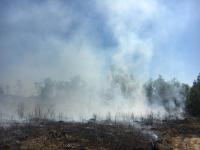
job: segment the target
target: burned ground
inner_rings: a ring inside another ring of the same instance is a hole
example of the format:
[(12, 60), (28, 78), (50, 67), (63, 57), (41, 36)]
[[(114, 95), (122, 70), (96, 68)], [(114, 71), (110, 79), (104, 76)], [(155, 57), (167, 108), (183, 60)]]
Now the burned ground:
[(72, 123), (56, 122), (41, 123), (33, 126), (34, 125), (19, 126), (19, 125), (6, 129), (1, 128), (0, 147), (2, 149), (61, 149), (104, 149), (148, 149), (152, 149), (152, 144), (150, 139), (148, 138), (138, 130), (130, 126), (118, 125), (111, 125), (88, 123)]
[(134, 150), (138, 149), (143, 150), (159, 149), (164, 150), (171, 149), (184, 150), (189, 150), (191, 149), (196, 150), (200, 150), (200, 120), (191, 118), (191, 119), (178, 120), (174, 121), (165, 121), (161, 123), (156, 123), (148, 130), (153, 132), (158, 135), (158, 139), (154, 139), (147, 134), (142, 128), (139, 129), (129, 125), (116, 124), (96, 123), (57, 122), (45, 122), (26, 124), (16, 124), (9, 127), (0, 129), (0, 149), (4, 150), (9, 149), (40, 150), (56, 150), (69, 149), (92, 150), (96, 149), (103, 150), (109, 149), (114, 150)]
[(162, 125), (157, 126), (156, 130), (159, 131), (159, 135), (160, 139), (157, 144), (158, 149), (166, 149), (183, 150), (199, 150), (200, 148), (200, 119), (194, 118), (187, 118), (183, 120), (179, 120), (167, 121), (163, 122)]

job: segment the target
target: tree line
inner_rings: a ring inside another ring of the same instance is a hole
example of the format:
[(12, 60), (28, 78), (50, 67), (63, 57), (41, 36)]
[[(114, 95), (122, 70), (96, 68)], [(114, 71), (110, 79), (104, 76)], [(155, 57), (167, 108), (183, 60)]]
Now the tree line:
[(144, 85), (144, 87), (147, 99), (149, 104), (152, 105), (163, 105), (166, 111), (170, 113), (172, 112), (175, 113), (183, 113), (187, 115), (198, 117), (200, 117), (200, 74), (199, 74), (191, 87), (187, 84), (181, 83), (175, 79), (173, 79), (169, 81), (164, 80), (161, 75), (156, 79), (154, 80), (151, 79), (147, 81)]
[(188, 90), (186, 105), (186, 110), (190, 115), (200, 117), (200, 72), (199, 75), (198, 75), (196, 80), (194, 80), (193, 84)]

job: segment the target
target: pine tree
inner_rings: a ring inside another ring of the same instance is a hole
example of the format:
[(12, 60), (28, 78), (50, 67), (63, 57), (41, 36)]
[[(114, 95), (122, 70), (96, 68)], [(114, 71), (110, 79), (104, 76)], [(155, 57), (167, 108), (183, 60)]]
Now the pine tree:
[(189, 114), (193, 116), (197, 116), (200, 117), (200, 73), (197, 78), (198, 79), (194, 81), (193, 84), (193, 85), (190, 90), (189, 93), (186, 103), (186, 108)]

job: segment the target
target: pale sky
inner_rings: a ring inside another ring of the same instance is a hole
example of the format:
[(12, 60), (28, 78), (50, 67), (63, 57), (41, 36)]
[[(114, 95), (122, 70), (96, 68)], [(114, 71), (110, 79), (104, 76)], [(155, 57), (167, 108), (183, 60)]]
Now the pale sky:
[(199, 8), (200, 4), (199, 0), (101, 0), (46, 0), (42, 1), (38, 0), (16, 0), (12, 1), (2, 0), (0, 2), (0, 82), (7, 82), (11, 80), (34, 81), (40, 80), (48, 77), (60, 80), (66, 80), (72, 76), (79, 75), (90, 79), (103, 74), (109, 69), (112, 64), (129, 71), (137, 76), (142, 76), (145, 78), (154, 78), (161, 74), (164, 78), (169, 79), (175, 77), (179, 80), (191, 84), (200, 71), (200, 48), (200, 12)]

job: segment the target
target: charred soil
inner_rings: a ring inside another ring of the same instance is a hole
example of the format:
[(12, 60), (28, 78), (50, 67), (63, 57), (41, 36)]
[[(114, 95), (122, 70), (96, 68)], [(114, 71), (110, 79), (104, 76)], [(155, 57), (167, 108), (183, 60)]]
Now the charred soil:
[(94, 149), (103, 150), (150, 150), (154, 149), (163, 150), (171, 149), (182, 150), (200, 150), (200, 119), (189, 118), (188, 119), (172, 121), (166, 121), (158, 124), (154, 124), (149, 130), (157, 134), (159, 139), (152, 139), (149, 135), (142, 131), (142, 129), (138, 129), (133, 126), (128, 125), (116, 124), (83, 123), (71, 122), (43, 122), (27, 124), (15, 124), (10, 127), (5, 128), (3, 127), (0, 128), (0, 150), (8, 150), (6, 149), (15, 150), (21, 149), (24, 150), (60, 150), (64, 149), (75, 150), (96, 150)]

